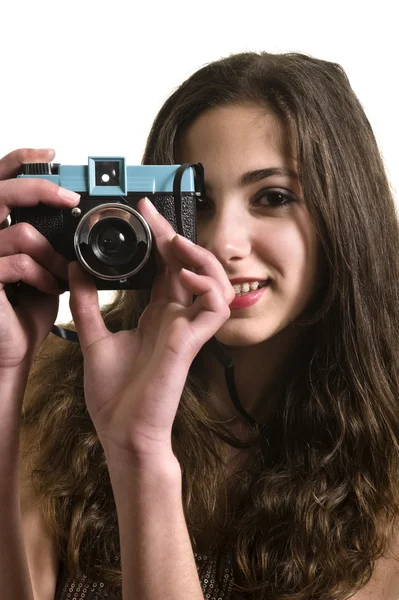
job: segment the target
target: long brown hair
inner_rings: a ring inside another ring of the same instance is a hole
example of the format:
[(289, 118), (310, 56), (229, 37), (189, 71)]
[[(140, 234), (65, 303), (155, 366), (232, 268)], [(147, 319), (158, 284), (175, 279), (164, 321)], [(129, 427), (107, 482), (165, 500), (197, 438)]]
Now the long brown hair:
[[(143, 162), (147, 164), (173, 164), (183, 132), (201, 112), (217, 106), (255, 102), (275, 111), (284, 124), (297, 162), (304, 198), (319, 236), (325, 260), (325, 293), (312, 321), (306, 321), (308, 336), (266, 402), (271, 407), (265, 424), (256, 431), (258, 447), (256, 458), (234, 481), (235, 499), (220, 518), (216, 501), (223, 483), (222, 464), (226, 444), (220, 434), (225, 426), (214, 421), (205, 409), (206, 385), (199, 365), (192, 366), (173, 427), (173, 447), (182, 467), (184, 510), (194, 550), (203, 530), (216, 531), (212, 549), (218, 557), (228, 550), (232, 554), (235, 584), (233, 598), (288, 600), (340, 600), (366, 584), (377, 560), (389, 547), (398, 513), (399, 367), (399, 233), (395, 205), (372, 128), (340, 65), (299, 54), (243, 53), (214, 62), (197, 71), (171, 95), (159, 112), (149, 136)], [(22, 422), (30, 436), (25, 459), (31, 457), (34, 485), (49, 525), (57, 535), (61, 556), (70, 569), (120, 586), (117, 520), (104, 454), (86, 410), (83, 395), (83, 365), (79, 348), (66, 342), (49, 338), (42, 348), (31, 375)], [(149, 298), (145, 293), (122, 292), (102, 311), (110, 330), (134, 327)]]

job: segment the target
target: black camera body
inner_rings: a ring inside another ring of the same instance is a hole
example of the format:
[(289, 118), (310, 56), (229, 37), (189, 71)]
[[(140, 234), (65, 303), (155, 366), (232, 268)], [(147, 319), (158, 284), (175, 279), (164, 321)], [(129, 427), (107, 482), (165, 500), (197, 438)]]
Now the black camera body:
[(98, 290), (141, 289), (150, 289), (157, 269), (153, 251), (151, 230), (137, 209), (137, 202), (146, 195), (177, 232), (194, 242), (196, 241), (196, 204), (203, 198), (204, 182), (202, 164), (140, 166), (127, 166), (124, 157), (88, 157), (88, 165), (61, 165), (45, 163), (35, 163), (24, 165), (22, 174), (17, 177), (43, 178), (82, 195), (78, 207), (67, 209), (55, 209), (43, 204), (34, 207), (13, 209), (11, 213), (11, 224), (22, 222), (30, 223), (50, 241), (55, 250), (71, 261), (78, 259), (85, 269), (94, 276)]

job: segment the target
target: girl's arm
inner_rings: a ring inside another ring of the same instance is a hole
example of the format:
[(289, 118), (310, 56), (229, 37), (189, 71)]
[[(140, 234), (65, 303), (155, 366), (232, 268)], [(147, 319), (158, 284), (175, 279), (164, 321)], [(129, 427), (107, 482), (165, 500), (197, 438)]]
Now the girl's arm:
[(0, 586), (2, 600), (34, 600), (28, 564), (25, 549), (22, 531), (20, 503), (19, 468), (19, 439), (20, 419), (23, 397), (27, 379), (27, 368), (20, 367), (15, 369), (5, 370), (0, 370)]
[[(19, 223), (8, 227), (8, 218), (13, 208), (36, 206), (40, 203), (59, 209), (76, 206), (77, 200), (71, 201), (67, 199), (68, 191), (49, 181), (34, 178), (16, 179), (22, 164), (33, 162), (50, 162), (54, 157), (54, 150), (19, 149), (0, 159), (0, 587), (2, 600), (34, 600), (22, 530), (19, 486), (19, 450), (21, 409), (30, 366), (37, 350), (51, 330), (57, 316), (59, 291), (56, 278), (66, 279), (68, 275), (68, 262), (56, 252), (47, 239), (29, 224)], [(32, 296), (16, 293), (12, 307), (5, 290), (6, 284), (14, 284), (21, 281), (44, 293)]]
[(202, 600), (203, 596), (183, 512), (180, 467), (172, 449), (172, 427), (190, 367), (199, 350), (220, 328), (230, 316), (229, 306), (236, 295), (222, 266), (210, 252), (177, 235), (170, 224), (147, 202), (143, 200), (137, 205), (151, 229), (156, 244), (159, 267), (151, 289), (151, 301), (142, 314), (136, 329), (112, 333), (106, 327), (99, 307), (97, 290), (93, 282), (79, 264), (71, 263), (69, 273), (70, 303), (84, 358), (84, 387), (86, 404), (106, 456), (118, 514), (122, 557), (123, 600)]
[(142, 461), (129, 466), (124, 464), (108, 464), (117, 510), (120, 536), (123, 583), (123, 599), (167, 600), (203, 600), (203, 596), (183, 511), (181, 468), (174, 454), (170, 456), (160, 456), (159, 463)]

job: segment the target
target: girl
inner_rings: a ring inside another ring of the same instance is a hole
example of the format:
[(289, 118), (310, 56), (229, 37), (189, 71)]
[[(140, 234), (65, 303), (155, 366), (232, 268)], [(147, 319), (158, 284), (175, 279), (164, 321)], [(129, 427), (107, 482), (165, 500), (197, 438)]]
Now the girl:
[[(341, 66), (299, 54), (244, 53), (214, 62), (188, 78), (164, 104), (149, 135), (144, 164), (203, 163), (207, 196), (197, 206), (197, 245), (177, 235), (146, 198), (138, 206), (154, 234), (159, 271), (150, 292), (118, 292), (115, 301), (100, 312), (95, 285), (78, 263), (67, 264), (32, 227), (17, 224), (0, 232), (0, 282), (24, 281), (44, 292), (40, 298), (21, 297), (14, 310), (2, 290), (0, 309), (0, 448), (1, 504), (0, 575), (3, 599), (181, 599), (366, 600), (396, 600), (399, 596), (397, 550), (399, 413), (398, 409), (399, 235), (394, 202), (372, 130)], [(78, 203), (50, 182), (12, 179), (22, 162), (52, 161), (52, 151), (14, 151), (0, 161), (0, 221), (5, 220), (11, 206), (45, 203), (64, 208)], [(58, 290), (55, 277), (70, 278), (72, 313), (81, 346), (47, 336), (56, 317)], [(214, 335), (235, 363), (235, 385), (244, 413), (236, 410), (210, 341)], [(21, 469), (18, 464), (21, 409)]]

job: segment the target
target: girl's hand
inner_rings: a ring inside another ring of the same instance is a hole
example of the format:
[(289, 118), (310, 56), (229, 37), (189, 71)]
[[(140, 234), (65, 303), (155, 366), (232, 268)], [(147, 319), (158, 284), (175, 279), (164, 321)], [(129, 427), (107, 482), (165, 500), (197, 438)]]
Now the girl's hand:
[[(0, 159), (0, 370), (13, 369), (32, 360), (34, 353), (51, 330), (57, 315), (60, 290), (57, 283), (56, 277), (67, 280), (68, 274), (68, 262), (54, 250), (49, 241), (30, 224), (20, 223), (7, 227), (7, 219), (13, 207), (26, 207), (38, 205), (39, 202), (61, 209), (71, 208), (77, 205), (77, 200), (68, 200), (60, 194), (70, 192), (47, 180), (35, 178), (17, 179), (16, 176), (22, 164), (33, 162), (50, 162), (54, 157), (54, 150), (46, 150), (20, 149), (15, 151)], [(44, 293), (30, 296), (21, 294), (18, 298), (18, 306), (12, 307), (5, 292), (5, 285), (23, 281)]]
[[(150, 226), (156, 246), (159, 269), (153, 284), (150, 302), (141, 317), (137, 329), (113, 334), (106, 328), (100, 312), (96, 287), (92, 279), (78, 263), (71, 263), (69, 276), (71, 295), (70, 304), (84, 357), (84, 386), (87, 407), (109, 462), (128, 463), (137, 459), (171, 454), (171, 431), (182, 392), (191, 363), (203, 344), (213, 336), (230, 316), (229, 306), (235, 294), (221, 264), (210, 252), (176, 234), (171, 225), (159, 214), (147, 199), (139, 201), (139, 210)], [(193, 295), (197, 296), (193, 303)]]

